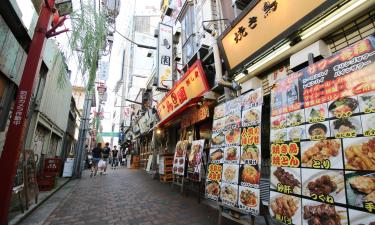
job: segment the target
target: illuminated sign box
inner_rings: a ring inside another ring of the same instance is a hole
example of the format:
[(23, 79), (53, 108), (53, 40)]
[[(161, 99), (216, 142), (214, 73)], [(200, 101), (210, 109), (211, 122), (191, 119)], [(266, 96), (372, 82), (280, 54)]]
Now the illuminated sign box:
[(333, 0), (274, 0), (272, 1), (258, 0), (250, 4), (237, 19), (233, 28), (228, 28), (219, 38), (219, 45), (224, 56), (229, 73), (232, 74), (239, 72), (245, 64), (253, 60), (261, 54), (299, 29), (303, 25), (310, 21), (319, 14), (338, 2)]
[(200, 61), (196, 61), (190, 68), (161, 101), (157, 106), (157, 109), (160, 120), (162, 121), (167, 118), (175, 112), (178, 108), (178, 107), (187, 102), (191, 99), (200, 96), (204, 93), (209, 90), (208, 84)]

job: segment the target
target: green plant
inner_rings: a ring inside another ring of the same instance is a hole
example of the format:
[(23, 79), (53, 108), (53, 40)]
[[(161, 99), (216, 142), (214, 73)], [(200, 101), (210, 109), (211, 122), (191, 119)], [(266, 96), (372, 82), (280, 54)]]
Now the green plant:
[(98, 12), (92, 4), (82, 2), (81, 9), (75, 12), (71, 16), (72, 26), (73, 28), (71, 36), (71, 51), (79, 51), (81, 54), (80, 66), (83, 74), (88, 73), (88, 80), (87, 85), (88, 89), (91, 89), (95, 80), (98, 67), (98, 61), (100, 58), (100, 53), (104, 50), (106, 43), (106, 39), (108, 28), (108, 26), (105, 14), (102, 11)]

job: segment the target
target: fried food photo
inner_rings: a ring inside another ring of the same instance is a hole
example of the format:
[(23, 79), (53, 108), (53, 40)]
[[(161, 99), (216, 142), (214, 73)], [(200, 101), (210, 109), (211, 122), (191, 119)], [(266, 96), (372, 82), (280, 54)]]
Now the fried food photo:
[(239, 159), (237, 157), (237, 148), (235, 147), (229, 147), (226, 151), (225, 160), (235, 160)]
[(346, 167), (346, 169), (359, 170), (375, 170), (375, 138), (372, 138), (367, 142), (359, 144), (355, 144), (351, 145), (345, 149)]
[(328, 195), (332, 193), (338, 194), (340, 192), (344, 190), (344, 180), (342, 176), (335, 176), (335, 177), (328, 175), (322, 175), (322, 176), (308, 183), (307, 188), (309, 192), (314, 194), (321, 195), (321, 194)]
[(227, 181), (233, 181), (233, 180), (236, 176), (236, 168), (233, 166), (230, 166), (226, 167), (226, 168), (224, 172), (224, 176)]
[(288, 172), (284, 169), (280, 167), (276, 167), (278, 168), (273, 172), (274, 176), (278, 179), (281, 184), (290, 186), (293, 190), (296, 187), (301, 187), (301, 183), (294, 177), (294, 175)]
[(222, 198), (230, 201), (231, 202), (236, 202), (237, 200), (237, 190), (230, 185), (226, 185), (222, 190)]
[(213, 160), (218, 160), (222, 159), (224, 154), (222, 149), (219, 149), (215, 151), (210, 154), (210, 158), (211, 162)]
[(241, 158), (242, 161), (247, 160), (259, 160), (259, 154), (258, 149), (256, 145), (246, 145), (242, 147), (242, 151)]
[(257, 206), (257, 197), (255, 193), (248, 189), (243, 189), (240, 194), (240, 200), (242, 204), (249, 207), (253, 207)]
[(238, 128), (234, 128), (236, 129), (233, 129), (227, 132), (226, 136), (226, 140), (228, 144), (231, 144), (236, 142), (239, 138), (240, 134), (240, 129)]
[(357, 176), (349, 178), (349, 183), (353, 189), (354, 189), (364, 195), (363, 200), (365, 202), (375, 202), (375, 177), (363, 176)]
[(252, 109), (246, 112), (245, 113), (244, 118), (244, 122), (247, 123), (254, 123), (258, 121), (260, 117), (260, 112), (256, 109)]
[(298, 198), (287, 195), (283, 195), (279, 197), (277, 197), (272, 203), (271, 201), (270, 207), (275, 214), (278, 214), (284, 216), (288, 218), (292, 218), (295, 214), (299, 207), (299, 203)]
[(302, 165), (305, 166), (311, 167), (313, 163), (313, 160), (317, 160), (321, 161), (325, 159), (329, 159), (330, 157), (334, 157), (338, 156), (340, 150), (341, 144), (339, 140), (323, 140), (316, 143), (311, 147), (306, 150), (302, 155), (301, 159), (302, 161)]
[(243, 168), (241, 178), (243, 182), (254, 184), (258, 184), (259, 183), (260, 175), (259, 173), (254, 166), (248, 165), (244, 165)]
[(303, 219), (308, 220), (308, 224), (311, 225), (341, 225), (341, 218), (337, 211), (336, 210), (334, 205), (324, 204), (319, 204), (321, 205), (312, 206), (306, 205), (304, 206)]
[(206, 192), (211, 195), (218, 196), (219, 196), (220, 192), (220, 186), (217, 181), (213, 181), (209, 182), (206, 186)]

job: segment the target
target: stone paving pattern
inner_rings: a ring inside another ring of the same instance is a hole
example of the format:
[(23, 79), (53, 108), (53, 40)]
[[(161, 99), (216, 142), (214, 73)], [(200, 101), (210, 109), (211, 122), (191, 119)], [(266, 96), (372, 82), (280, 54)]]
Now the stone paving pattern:
[[(218, 211), (204, 204), (198, 204), (197, 199), (192, 197), (185, 197), (178, 192), (178, 188), (172, 189), (169, 184), (162, 183), (157, 180), (154, 180), (142, 170), (133, 170), (122, 168), (115, 170), (109, 170), (108, 175), (97, 176), (90, 179), (88, 172), (84, 174), (72, 191), (51, 214), (44, 224), (47, 225), (60, 225), (64, 224), (85, 225), (110, 225), (114, 224), (139, 225), (206, 225), (217, 224)], [(227, 220), (222, 224), (233, 224)]]

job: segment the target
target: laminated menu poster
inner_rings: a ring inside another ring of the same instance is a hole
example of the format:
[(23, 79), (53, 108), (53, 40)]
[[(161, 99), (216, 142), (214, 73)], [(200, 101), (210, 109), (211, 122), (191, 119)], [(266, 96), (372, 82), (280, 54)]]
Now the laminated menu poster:
[(257, 89), (237, 98), (217, 106), (214, 111), (213, 131), (209, 159), (208, 173), (206, 185), (206, 194), (207, 198), (220, 202), (225, 205), (237, 208), (241, 212), (255, 215), (259, 214), (260, 193), (259, 189), (261, 149), (260, 145), (261, 140), (262, 93), (261, 89)]
[(375, 38), (371, 36), (352, 45), (338, 52), (331, 56), (290, 75), (277, 83), (271, 91), (271, 127), (270, 136), (271, 141), (270, 214), (277, 220), (288, 224), (373, 225), (375, 221), (375, 47)]
[(200, 140), (196, 140), (192, 142), (191, 149), (188, 158), (188, 178), (193, 180), (200, 181), (201, 179), (202, 156), (202, 154), (205, 140), (203, 139)]
[(185, 165), (186, 153), (187, 153), (188, 141), (186, 140), (182, 141), (178, 141), (176, 145), (176, 148), (174, 156), (173, 165), (173, 174), (184, 176)]

